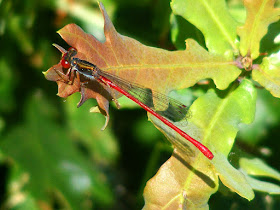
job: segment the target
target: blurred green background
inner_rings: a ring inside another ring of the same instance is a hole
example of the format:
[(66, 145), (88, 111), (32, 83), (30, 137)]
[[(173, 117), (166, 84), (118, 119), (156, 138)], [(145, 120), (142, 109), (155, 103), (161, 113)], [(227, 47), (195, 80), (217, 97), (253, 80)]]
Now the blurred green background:
[[(89, 108), (96, 105), (95, 100), (88, 100), (80, 109), (75, 108), (80, 98), (78, 92), (65, 100), (56, 96), (57, 86), (55, 82), (46, 81), (42, 72), (59, 62), (61, 54), (51, 45), (55, 42), (67, 49), (67, 45), (56, 32), (68, 23), (76, 23), (88, 33), (93, 34), (99, 41), (104, 41), (102, 16), (96, 1), (84, 0), (27, 0), (23, 1), (0, 0), (0, 158), (1, 162), (0, 201), (0, 209), (140, 209), (145, 204), (142, 195), (145, 184), (172, 153), (172, 149), (166, 142), (165, 138), (147, 119), (146, 112), (122, 99), (123, 109), (117, 110), (113, 105), (110, 110), (110, 122), (105, 131), (100, 131), (106, 119), (101, 114), (89, 114)], [(180, 17), (172, 15), (168, 0), (104, 0), (103, 3), (118, 32), (138, 40), (144, 44), (172, 50), (176, 49), (184, 49), (184, 39), (191, 37), (197, 40), (201, 45), (205, 47), (203, 35), (193, 26)], [(270, 165), (280, 171), (279, 154), (280, 143), (279, 122), (280, 118), (279, 99), (275, 99), (266, 91), (260, 89), (257, 109), (256, 122), (252, 125), (242, 126), (237, 144), (238, 148), (262, 157)], [(250, 203), (236, 195), (223, 188), (210, 198), (210, 207), (214, 209), (222, 207), (226, 209), (273, 209), (280, 203), (279, 198), (256, 192), (256, 198)], [(245, 13), (240, 1), (229, 1), (229, 9), (238, 21), (244, 21)], [(263, 52), (280, 48), (272, 45), (269, 36), (280, 28), (279, 21), (270, 27), (269, 33), (263, 41)], [(196, 87), (190, 93), (190, 102), (203, 93), (203, 89)]]

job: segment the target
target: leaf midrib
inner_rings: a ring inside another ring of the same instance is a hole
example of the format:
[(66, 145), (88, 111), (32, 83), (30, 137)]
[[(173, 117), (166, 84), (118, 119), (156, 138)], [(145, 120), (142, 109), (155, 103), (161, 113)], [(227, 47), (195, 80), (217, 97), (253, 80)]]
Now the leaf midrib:
[(201, 0), (203, 5), (204, 5), (206, 9), (216, 24), (218, 28), (219, 28), (221, 32), (224, 36), (226, 40), (230, 43), (230, 45), (234, 48), (235, 44), (234, 46), (234, 39), (233, 41), (230, 35), (227, 31), (223, 24), (219, 21), (219, 18), (217, 18), (214, 12), (213, 11), (213, 10), (205, 0)]
[(210, 69), (211, 68), (220, 68), (220, 67), (232, 65), (233, 66), (232, 62), (218, 62), (214, 63), (214, 62), (209, 63), (205, 62), (203, 63), (198, 63), (180, 64), (167, 64), (161, 65), (155, 64), (129, 65), (115, 66), (111, 66), (104, 68), (101, 69), (104, 70), (123, 70), (143, 69), (172, 69), (187, 68), (191, 69), (196, 68), (204, 68), (206, 67)]
[(249, 39), (248, 49), (252, 49), (253, 44), (257, 38), (256, 34), (257, 34), (256, 32), (258, 28), (258, 24), (256, 24), (260, 22), (260, 19), (262, 13), (263, 13), (265, 6), (267, 2), (267, 0), (265, 0), (262, 4), (255, 17), (252, 25), (252, 29), (250, 34)]

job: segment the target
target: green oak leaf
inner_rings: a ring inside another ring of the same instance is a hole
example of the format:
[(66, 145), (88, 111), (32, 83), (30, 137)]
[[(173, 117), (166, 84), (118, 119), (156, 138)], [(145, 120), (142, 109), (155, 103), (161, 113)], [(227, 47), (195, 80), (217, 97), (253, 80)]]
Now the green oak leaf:
[[(232, 148), (238, 129), (238, 123), (244, 123), (248, 124), (253, 121), (255, 113), (256, 97), (256, 91), (252, 83), (248, 80), (243, 80), (239, 87), (230, 91), (226, 96), (219, 95), (212, 90), (208, 91), (206, 95), (197, 100), (201, 100), (196, 112), (198, 113), (193, 122), (198, 126), (203, 129), (203, 138), (202, 142), (207, 145), (209, 149), (213, 152), (215, 156), (212, 162), (219, 177), (223, 183), (232, 190), (239, 194), (241, 196), (250, 200), (254, 197), (253, 191), (243, 175), (239, 172), (228, 162), (227, 157)], [(194, 113), (193, 108), (191, 113)]]
[(279, 185), (265, 181), (262, 181), (255, 178), (251, 176), (250, 176), (245, 172), (241, 169), (239, 170), (245, 175), (246, 179), (250, 185), (254, 190), (271, 194), (278, 195), (280, 194), (280, 189)]
[(246, 144), (252, 145), (252, 146), (261, 142), (261, 141), (265, 141), (265, 140), (271, 129), (278, 125), (280, 121), (280, 112), (279, 105), (280, 107), (280, 102), (279, 98), (276, 98), (271, 95), (267, 90), (258, 88), (257, 90), (258, 94), (256, 105), (256, 112), (254, 122), (248, 125), (249, 124), (241, 124), (239, 127), (240, 130), (238, 134), (238, 139), (241, 141), (246, 142)]
[[(194, 39), (195, 40), (202, 46), (206, 49), (204, 37), (200, 30), (198, 29), (193, 25), (187, 21), (182, 16), (176, 15), (175, 15), (172, 13), (170, 17), (171, 31), (171, 38), (172, 42), (176, 47), (178, 49), (182, 50), (186, 48), (185, 41), (190, 38)], [(188, 33), (185, 32), (187, 31)]]
[(269, 166), (262, 160), (258, 158), (248, 159), (250, 158), (246, 158), (242, 157), (244, 158), (240, 158), (239, 162), (240, 166), (240, 168), (248, 174), (250, 175), (267, 177), (276, 179), (276, 180), (280, 181), (280, 173), (276, 170)]
[(206, 45), (210, 52), (216, 54), (221, 54), (227, 57), (232, 56), (232, 50), (237, 50), (237, 37), (236, 33), (237, 23), (228, 12), (226, 4), (224, 0), (210, 0), (212, 1), (200, 0), (193, 1), (187, 0), (172, 0), (171, 5), (174, 14), (182, 16), (187, 20), (198, 28), (202, 32), (205, 38)]
[(252, 74), (252, 78), (259, 83), (269, 91), (275, 97), (280, 97), (280, 50), (277, 54), (273, 54), (269, 57), (264, 58), (262, 63), (259, 67), (259, 68), (253, 70)]
[(255, 1), (249, 0), (244, 0), (244, 4), (247, 10), (247, 14), (246, 21), (244, 25), (238, 28), (237, 32), (240, 37), (240, 52), (242, 56), (247, 56), (245, 55), (250, 54), (251, 58), (254, 59), (258, 57), (259, 55), (260, 42), (261, 40), (267, 32), (270, 24), (279, 20), (280, 16), (280, 8), (274, 8), (275, 0), (253, 0)]
[[(227, 92), (227, 94), (211, 89), (204, 95), (198, 98), (193, 104), (190, 109), (191, 115), (188, 126), (184, 127), (179, 127), (191, 136), (205, 145), (213, 152), (214, 156), (212, 161), (209, 160), (192, 145), (172, 130), (163, 124), (156, 118), (150, 115), (149, 117), (158, 129), (165, 134), (175, 148), (173, 155), (161, 168), (155, 176), (148, 182), (144, 192), (145, 202), (145, 207), (161, 208), (185, 206), (189, 209), (194, 209), (199, 208), (204, 209), (209, 207), (207, 203), (211, 194), (215, 193), (218, 187), (218, 176), (223, 184), (246, 199), (251, 200), (254, 198), (254, 193), (250, 185), (243, 174), (232, 166), (227, 159), (228, 156), (233, 146), (234, 140), (238, 131), (238, 123), (251, 123), (254, 119), (256, 100), (256, 91), (252, 83), (248, 80), (243, 80), (239, 86), (233, 85)], [(167, 191), (172, 187), (172, 192)], [(200, 186), (198, 191), (197, 186)]]

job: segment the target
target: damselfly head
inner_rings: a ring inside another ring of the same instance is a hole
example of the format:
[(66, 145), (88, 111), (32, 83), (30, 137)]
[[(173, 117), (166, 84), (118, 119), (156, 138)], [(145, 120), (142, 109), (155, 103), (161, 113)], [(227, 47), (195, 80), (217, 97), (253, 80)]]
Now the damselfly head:
[(71, 67), (71, 61), (72, 57), (76, 55), (77, 54), (77, 50), (73, 47), (70, 47), (66, 53), (63, 54), (65, 55), (63, 55), (61, 60), (61, 64), (63, 68), (67, 69)]
[(73, 47), (71, 47), (68, 49), (68, 53), (72, 55), (73, 56), (77, 54), (77, 49)]

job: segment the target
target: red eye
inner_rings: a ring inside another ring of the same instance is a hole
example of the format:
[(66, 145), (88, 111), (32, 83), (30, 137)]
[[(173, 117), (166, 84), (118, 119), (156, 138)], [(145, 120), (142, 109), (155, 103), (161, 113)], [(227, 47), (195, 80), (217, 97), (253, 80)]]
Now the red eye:
[(61, 60), (61, 64), (63, 68), (67, 69), (71, 67), (71, 63), (72, 57), (76, 55), (77, 54), (77, 50), (73, 47), (70, 47), (68, 50), (63, 56)]
[(71, 47), (67, 50), (69, 51), (74, 50), (72, 51), (77, 51), (76, 48), (72, 47)]
[(61, 64), (63, 68), (67, 69), (70, 68), (71, 65), (69, 61), (68, 63), (68, 61), (64, 59), (64, 55), (61, 61)]

